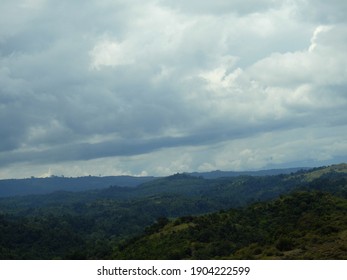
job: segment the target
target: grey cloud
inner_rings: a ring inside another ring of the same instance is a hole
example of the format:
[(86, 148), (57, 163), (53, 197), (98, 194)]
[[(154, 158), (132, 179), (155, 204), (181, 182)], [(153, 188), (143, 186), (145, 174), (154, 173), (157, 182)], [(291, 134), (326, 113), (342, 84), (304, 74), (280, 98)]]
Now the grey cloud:
[(334, 24), (339, 23), (346, 22), (347, 5), (346, 1), (340, 0), (333, 0), (329, 1), (319, 0), (307, 0), (305, 1), (297, 1), (297, 11), (301, 18), (307, 20), (313, 21), (317, 23), (324, 24)]
[[(320, 113), (330, 117), (327, 122), (338, 126), (344, 125), (345, 73), (341, 66), (346, 58), (344, 48), (346, 44), (343, 25), (331, 27), (333, 32), (320, 33), (315, 40), (315, 58), (311, 58), (308, 51), (315, 23), (292, 18), (285, 1), (218, 1), (141, 1), (27, 1), (42, 5), (22, 7), (15, 14), (17, 1), (3, 1), (0, 5), (0, 135), (1, 167), (15, 166), (23, 162), (30, 162), (36, 165), (58, 164), (109, 157), (127, 159), (141, 154), (154, 160), (152, 166), (163, 164), (154, 154), (165, 154), (168, 149), (185, 149), (188, 158), (203, 158), (189, 153), (189, 149), (206, 147), (206, 158), (215, 145), (233, 150), (232, 143), (238, 139), (258, 139), (262, 134), (271, 132), (281, 134), (298, 127), (312, 129), (312, 125), (324, 120)], [(278, 71), (277, 65), (283, 65), (287, 56), (294, 66)], [(325, 66), (324, 57), (334, 62), (324, 71), (315, 66)], [(297, 66), (306, 61), (313, 62), (306, 68)], [(192, 160), (190, 165), (200, 166)], [(267, 162), (260, 159), (257, 164)], [(205, 166), (214, 166), (207, 162)]]
[(175, 1), (162, 1), (164, 5), (167, 5), (177, 9), (182, 12), (185, 12), (195, 14), (219, 14), (234, 13), (242, 15), (255, 12), (260, 12), (270, 8), (273, 8), (283, 1), (263, 0), (259, 1), (243, 0), (227, 0), (203, 1), (193, 0), (191, 1), (177, 0)]
[(109, 140), (96, 143), (75, 143), (71, 142), (66, 144), (60, 138), (57, 146), (52, 144), (47, 148), (44, 147), (38, 150), (20, 150), (4, 153), (5, 157), (0, 162), (2, 167), (18, 162), (45, 163), (52, 163), (93, 159), (98, 158), (118, 156), (130, 156), (148, 153), (166, 148), (171, 148), (195, 146), (213, 145), (225, 141), (229, 141), (262, 133), (265, 131), (288, 129), (293, 124), (280, 122), (282, 123), (261, 124), (254, 125), (246, 124), (244, 128), (241, 125), (233, 127), (233, 123), (225, 123), (224, 126), (214, 127), (212, 123), (209, 127), (204, 127), (204, 129), (188, 135), (172, 137), (174, 136), (151, 138), (142, 138), (128, 137), (127, 139)]

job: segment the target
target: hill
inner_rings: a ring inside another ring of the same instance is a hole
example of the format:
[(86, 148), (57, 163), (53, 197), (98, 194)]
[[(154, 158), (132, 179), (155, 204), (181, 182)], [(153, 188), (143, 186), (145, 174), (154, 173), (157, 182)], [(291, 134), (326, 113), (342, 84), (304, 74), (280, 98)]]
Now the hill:
[(113, 253), (112, 258), (119, 259), (251, 259), (347, 259), (347, 199), (336, 197), (326, 193), (314, 192), (297, 192), (266, 203), (257, 203), (243, 209), (225, 211), (196, 217), (184, 217), (170, 221), (163, 219), (147, 229), (146, 234), (136, 239), (131, 240), (119, 246), (118, 250)]
[(315, 168), (310, 171), (311, 172), (306, 173), (305, 178), (306, 176), (307, 181), (312, 181), (314, 180), (333, 173), (339, 174), (343, 176), (343, 174), (347, 173), (347, 164), (343, 163), (340, 164), (332, 165), (331, 166)]

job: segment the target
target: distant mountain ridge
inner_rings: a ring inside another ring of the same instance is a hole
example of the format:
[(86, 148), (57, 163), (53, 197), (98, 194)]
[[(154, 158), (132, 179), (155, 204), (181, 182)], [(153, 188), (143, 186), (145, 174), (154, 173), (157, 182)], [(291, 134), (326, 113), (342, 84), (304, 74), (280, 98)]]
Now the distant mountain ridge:
[(73, 178), (65, 177), (52, 176), (47, 178), (37, 178), (15, 179), (0, 180), (0, 197), (5, 197), (18, 195), (41, 194), (46, 194), (58, 191), (69, 191), (76, 192), (97, 189), (104, 189), (115, 185), (123, 187), (136, 187), (141, 184), (154, 180), (156, 178), (149, 176), (145, 177), (123, 176), (113, 176), (101, 177), (93, 176), (77, 177)]
[(313, 179), (318, 176), (319, 177), (322, 172), (330, 172), (333, 170), (347, 170), (347, 164), (343, 163), (337, 165), (333, 165), (329, 167), (323, 167), (313, 168), (303, 167), (280, 169), (274, 169), (254, 171), (221, 171), (219, 170), (208, 172), (177, 173), (177, 174), (166, 177), (143, 176), (143, 177), (128, 176), (124, 175), (120, 176), (109, 176), (101, 177), (95, 176), (73, 177), (67, 177), (53, 176), (46, 178), (34, 178), (36, 177), (21, 179), (8, 179), (0, 180), (0, 197), (7, 197), (21, 195), (25, 195), (46, 194), (58, 191), (65, 191), (76, 192), (101, 189), (105, 189), (111, 186), (126, 187), (136, 187), (157, 180), (168, 178), (174, 178), (174, 175), (189, 176), (206, 179), (228, 178), (232, 177), (245, 176), (259, 177), (264, 176), (272, 176), (295, 173), (299, 171), (317, 170), (308, 179)]
[(200, 176), (206, 179), (212, 179), (224, 177), (228, 177), (247, 176), (269, 176), (294, 173), (302, 170), (305, 171), (312, 169), (308, 167), (297, 167), (295, 168), (273, 169), (264, 170), (250, 171), (224, 171), (218, 170), (207, 172), (198, 172), (186, 173), (195, 176)]

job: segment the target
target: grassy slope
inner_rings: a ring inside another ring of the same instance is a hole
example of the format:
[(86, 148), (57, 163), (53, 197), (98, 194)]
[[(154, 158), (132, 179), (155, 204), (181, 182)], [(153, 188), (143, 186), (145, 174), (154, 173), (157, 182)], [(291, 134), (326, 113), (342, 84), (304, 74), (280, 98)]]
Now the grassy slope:
[(319, 168), (318, 168), (307, 173), (305, 175), (306, 180), (310, 182), (324, 175), (332, 172), (341, 173), (347, 173), (347, 165), (346, 163), (342, 163), (340, 164), (332, 165), (327, 167)]

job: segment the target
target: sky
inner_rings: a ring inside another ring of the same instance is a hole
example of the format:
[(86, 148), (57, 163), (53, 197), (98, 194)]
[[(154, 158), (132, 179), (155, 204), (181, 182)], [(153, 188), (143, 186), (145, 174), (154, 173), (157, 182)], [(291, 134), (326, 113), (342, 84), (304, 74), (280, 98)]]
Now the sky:
[(162, 176), (180, 172), (222, 170), (253, 170), (300, 166), (319, 166), (347, 161), (347, 0), (208, 0), (204, 1), (192, 0), (0, 0), (0, 178), (43, 177), (53, 175), (75, 176), (94, 175), (147, 175)]

